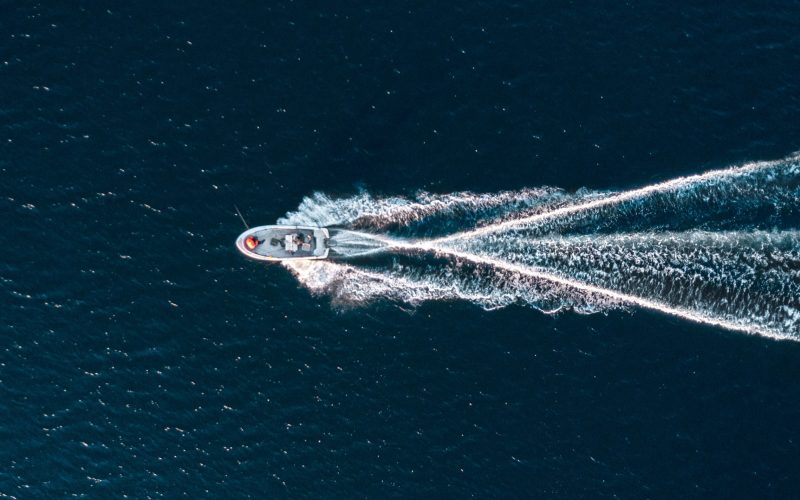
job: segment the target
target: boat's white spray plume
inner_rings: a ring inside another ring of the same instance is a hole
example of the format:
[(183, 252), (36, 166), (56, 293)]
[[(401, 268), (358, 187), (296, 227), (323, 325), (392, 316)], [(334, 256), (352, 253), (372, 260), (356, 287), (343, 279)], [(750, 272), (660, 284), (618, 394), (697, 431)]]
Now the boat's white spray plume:
[[(352, 230), (335, 233), (334, 242), (342, 256), (365, 256), (390, 250), (400, 254), (397, 259), (365, 259), (347, 264), (340, 262), (286, 263), (300, 281), (313, 290), (331, 294), (338, 303), (355, 305), (382, 298), (415, 304), (431, 300), (459, 299), (472, 301), (489, 310), (520, 302), (547, 312), (569, 309), (583, 313), (640, 307), (702, 323), (773, 338), (800, 340), (800, 234), (795, 229), (800, 218), (800, 160), (797, 156), (778, 161), (752, 163), (676, 179), (620, 193), (580, 192), (573, 194), (550, 188), (488, 195), (461, 193), (446, 195), (419, 194), (412, 200), (401, 198), (374, 198), (366, 194), (335, 200), (320, 194), (305, 200), (299, 211), (289, 214), (281, 223), (339, 225), (377, 230), (392, 229), (403, 237)], [(459, 231), (462, 220), (477, 227)], [(433, 263), (425, 255), (438, 257)]]

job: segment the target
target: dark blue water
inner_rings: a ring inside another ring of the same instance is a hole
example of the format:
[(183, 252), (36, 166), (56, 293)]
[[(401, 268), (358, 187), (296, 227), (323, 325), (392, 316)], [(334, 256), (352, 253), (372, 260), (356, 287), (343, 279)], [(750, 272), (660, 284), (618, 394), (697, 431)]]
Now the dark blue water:
[(702, 497), (791, 498), (800, 495), (800, 344), (737, 333), (639, 309), (591, 315), (564, 312), (553, 317), (520, 305), (489, 312), (463, 301), (429, 302), (413, 308), (387, 300), (342, 310), (325, 294), (310, 294), (285, 268), (246, 261), (232, 243), (243, 227), (231, 208), (238, 203), (252, 224), (270, 224), (316, 190), (346, 196), (363, 189), (376, 194), (484, 192), (548, 185), (565, 188), (624, 189), (744, 161), (785, 157), (800, 147), (800, 3), (789, 1), (726, 4), (472, 2), (463, 5), (398, 2), (366, 6), (298, 2), (253, 4), (144, 2), (122, 5), (22, 3), (0, 3), (0, 337), (0, 493), (19, 498), (80, 496), (356, 498), (411, 497)]

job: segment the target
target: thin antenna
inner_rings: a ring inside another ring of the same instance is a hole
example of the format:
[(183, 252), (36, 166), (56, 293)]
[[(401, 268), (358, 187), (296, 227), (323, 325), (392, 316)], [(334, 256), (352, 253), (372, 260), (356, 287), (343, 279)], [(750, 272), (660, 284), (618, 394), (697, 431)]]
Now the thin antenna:
[(238, 215), (242, 221), (246, 228), (246, 229), (250, 229), (249, 225), (248, 225), (237, 206), (234, 203), (234, 207)]

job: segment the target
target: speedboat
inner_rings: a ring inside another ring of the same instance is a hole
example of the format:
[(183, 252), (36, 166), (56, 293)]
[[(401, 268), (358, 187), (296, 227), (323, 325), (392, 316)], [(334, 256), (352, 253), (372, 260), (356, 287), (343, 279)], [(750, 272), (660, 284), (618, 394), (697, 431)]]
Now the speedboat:
[(328, 242), (329, 232), (327, 228), (300, 226), (267, 225), (248, 229), (237, 238), (236, 243), (237, 249), (246, 256), (253, 259), (267, 261), (307, 260), (327, 259), (329, 252)]

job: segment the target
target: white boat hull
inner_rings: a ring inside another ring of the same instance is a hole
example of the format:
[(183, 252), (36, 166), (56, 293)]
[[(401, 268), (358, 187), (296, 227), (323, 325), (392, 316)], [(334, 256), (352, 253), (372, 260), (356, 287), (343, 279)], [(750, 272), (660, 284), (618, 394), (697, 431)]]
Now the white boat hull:
[[(256, 260), (274, 262), (292, 260), (318, 260), (327, 258), (329, 253), (327, 242), (329, 235), (328, 229), (324, 228), (305, 226), (294, 226), (269, 225), (251, 228), (240, 235), (236, 241), (236, 248), (247, 257)], [(248, 238), (251, 244), (258, 242), (252, 248), (248, 247)]]

